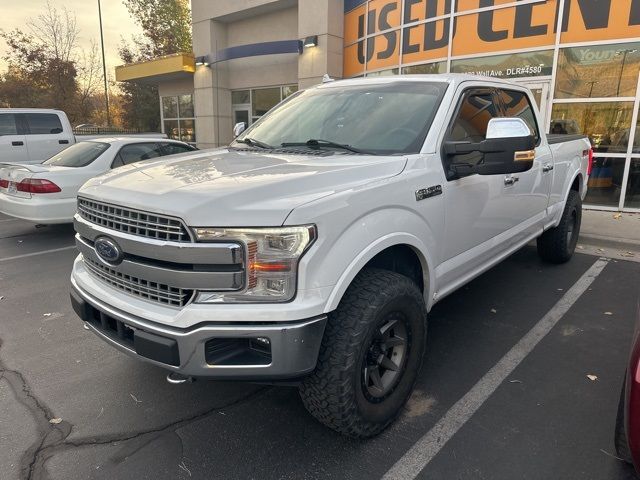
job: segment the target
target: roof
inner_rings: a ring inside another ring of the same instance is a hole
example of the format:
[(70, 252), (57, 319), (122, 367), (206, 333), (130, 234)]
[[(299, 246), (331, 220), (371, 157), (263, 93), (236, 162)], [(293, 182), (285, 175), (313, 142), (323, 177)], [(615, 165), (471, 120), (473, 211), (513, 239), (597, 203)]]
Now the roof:
[(518, 85), (511, 81), (498, 78), (465, 74), (448, 73), (450, 74), (418, 74), (396, 75), (368, 77), (362, 77), (335, 81), (321, 84), (317, 88), (327, 88), (332, 86), (345, 85), (355, 85), (378, 84), (393, 83), (399, 81), (424, 82), (435, 82), (455, 84), (459, 84), (468, 81), (481, 81), (495, 83), (499, 83), (512, 86)]
[(185, 78), (191, 78), (196, 69), (194, 56), (190, 53), (180, 53), (159, 57), (151, 60), (117, 66), (115, 70), (117, 81), (131, 81), (137, 83), (152, 84), (156, 84), (161, 80), (167, 80)]
[(0, 113), (64, 113), (61, 109), (38, 108), (0, 108)]
[(160, 141), (164, 143), (186, 144), (186, 142), (165, 138), (157, 137), (128, 137), (124, 136), (116, 137), (102, 137), (98, 136), (96, 137), (89, 138), (85, 140), (81, 139), (78, 143), (83, 142), (97, 142), (108, 143), (112, 145), (121, 146), (127, 144), (142, 143), (146, 143)]

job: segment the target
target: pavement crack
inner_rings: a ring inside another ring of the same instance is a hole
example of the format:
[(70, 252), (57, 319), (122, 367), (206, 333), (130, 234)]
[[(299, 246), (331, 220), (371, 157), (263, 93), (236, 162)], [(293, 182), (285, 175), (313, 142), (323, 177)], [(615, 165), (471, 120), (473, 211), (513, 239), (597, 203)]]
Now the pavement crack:
[(270, 387), (264, 387), (252, 391), (249, 393), (222, 405), (216, 405), (204, 411), (157, 427), (138, 431), (107, 435), (98, 435), (75, 439), (71, 440), (67, 438), (71, 430), (63, 437), (53, 442), (43, 442), (35, 451), (33, 458), (33, 463), (28, 476), (23, 477), (27, 480), (43, 480), (48, 478), (45, 467), (48, 460), (57, 454), (73, 449), (113, 444), (140, 439), (146, 436), (151, 436), (148, 440), (134, 450), (133, 454), (163, 434), (174, 432), (180, 428), (205, 418), (221, 410), (228, 409), (238, 406), (256, 397), (270, 389)]
[[(22, 455), (20, 469), (22, 478), (31, 480), (39, 453), (43, 448), (69, 436), (72, 426), (66, 421), (56, 425), (49, 424), (49, 420), (54, 417), (51, 409), (33, 393), (24, 375), (19, 371), (6, 368), (4, 364), (0, 359), (0, 378), (6, 381), (12, 391), (17, 402), (25, 408), (31, 415), (36, 426), (38, 437)], [(3, 343), (0, 339), (0, 348)]]

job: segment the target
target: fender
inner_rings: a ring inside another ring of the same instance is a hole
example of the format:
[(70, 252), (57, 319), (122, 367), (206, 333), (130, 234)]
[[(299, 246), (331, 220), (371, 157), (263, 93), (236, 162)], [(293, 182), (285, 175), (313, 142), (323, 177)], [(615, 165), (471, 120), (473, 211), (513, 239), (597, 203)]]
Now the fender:
[[(420, 260), (424, 279), (425, 291), (423, 292), (427, 309), (431, 307), (436, 284), (435, 279), (435, 269), (436, 261), (433, 255), (436, 247), (435, 238), (429, 225), (416, 213), (406, 209), (396, 208), (374, 211), (354, 221), (346, 230), (339, 234), (337, 243), (333, 244), (325, 258), (337, 258), (344, 257), (345, 252), (352, 251), (351, 260), (347, 265), (343, 264), (342, 269), (335, 272), (339, 272), (325, 306), (324, 313), (335, 310), (348, 287), (356, 276), (369, 261), (382, 251), (390, 247), (398, 245), (406, 245), (413, 249)], [(415, 226), (415, 232), (406, 231), (407, 226)]]
[(580, 178), (580, 189), (579, 193), (583, 201), (586, 195), (586, 176), (583, 176), (583, 168), (582, 164), (583, 160), (581, 157), (577, 156), (571, 160), (563, 190), (563, 199), (562, 201), (550, 206), (550, 214), (551, 220), (545, 229), (555, 227), (559, 225), (568, 197), (572, 185), (576, 178)]

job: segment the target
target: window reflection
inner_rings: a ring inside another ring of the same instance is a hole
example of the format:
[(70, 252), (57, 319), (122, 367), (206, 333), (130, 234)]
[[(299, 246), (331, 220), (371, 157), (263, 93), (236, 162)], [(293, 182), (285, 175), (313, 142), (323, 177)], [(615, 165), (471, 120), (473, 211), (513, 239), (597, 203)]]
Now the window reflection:
[(633, 106), (633, 102), (600, 102), (598, 103), (582, 103), (554, 104), (552, 113), (551, 128), (551, 133), (579, 133), (586, 134), (591, 141), (595, 151), (613, 153), (626, 153), (627, 149)]
[(640, 43), (627, 43), (610, 45), (577, 47), (561, 49), (559, 54), (555, 98), (635, 97), (638, 75), (640, 68)]
[(446, 73), (446, 62), (437, 62), (425, 64), (408, 66), (402, 68), (402, 74), (435, 74)]
[(634, 157), (631, 161), (629, 176), (626, 190), (625, 205), (626, 208), (636, 208), (640, 209), (640, 159)]
[(588, 182), (588, 190), (585, 203), (605, 206), (618, 207), (622, 189), (622, 185), (624, 174), (625, 162), (625, 158), (609, 158), (595, 157), (594, 160), (592, 172)]

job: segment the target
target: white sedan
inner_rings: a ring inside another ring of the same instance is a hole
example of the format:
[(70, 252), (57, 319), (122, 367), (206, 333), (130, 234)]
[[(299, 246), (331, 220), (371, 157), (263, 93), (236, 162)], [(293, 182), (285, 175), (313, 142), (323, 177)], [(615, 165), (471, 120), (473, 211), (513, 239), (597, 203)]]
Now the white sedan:
[(78, 190), (85, 182), (114, 168), (145, 160), (170, 155), (194, 151), (195, 147), (185, 143), (167, 139), (128, 138), (120, 137), (78, 142), (40, 164), (28, 165), (13, 163), (0, 163), (0, 212), (15, 217), (40, 224), (72, 223), (76, 208), (76, 198)]

